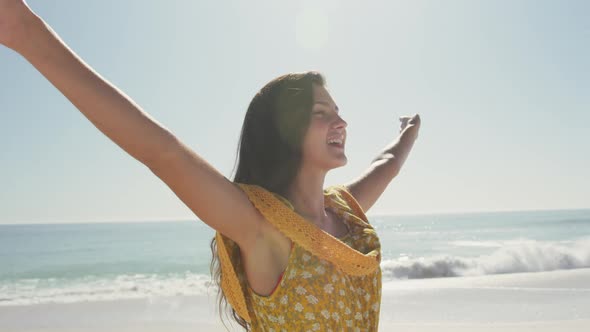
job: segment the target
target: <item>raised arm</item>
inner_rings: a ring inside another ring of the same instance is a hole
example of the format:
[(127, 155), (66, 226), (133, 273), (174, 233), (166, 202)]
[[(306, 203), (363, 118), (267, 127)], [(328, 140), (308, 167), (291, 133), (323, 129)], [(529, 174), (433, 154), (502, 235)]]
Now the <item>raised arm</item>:
[(409, 154), (418, 135), (420, 124), (420, 118), (417, 113), (413, 118), (407, 117), (399, 118), (402, 122), (400, 135), (382, 151), (378, 155), (372, 162), (368, 169), (357, 178), (344, 185), (359, 203), (365, 213), (372, 207), (385, 190), (391, 181), (399, 172)]
[(198, 217), (211, 227), (232, 239), (242, 248), (250, 248), (259, 236), (264, 219), (249, 201), (245, 193), (180, 141), (168, 130), (147, 114), (125, 94), (99, 75), (76, 55), (41, 18), (34, 14), (23, 0), (0, 0), (0, 43), (16, 51), (24, 57), (35, 67), (58, 89), (103, 133), (129, 154), (144, 164), (170, 187), (173, 191)]

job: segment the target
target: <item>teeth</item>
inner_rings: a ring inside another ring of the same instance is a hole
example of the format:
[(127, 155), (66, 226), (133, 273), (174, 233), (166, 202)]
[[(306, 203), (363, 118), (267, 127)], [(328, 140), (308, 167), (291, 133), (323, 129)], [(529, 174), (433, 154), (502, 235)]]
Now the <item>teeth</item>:
[(329, 138), (328, 140), (328, 144), (335, 143), (342, 145), (343, 143), (344, 136), (340, 136), (340, 137)]
[(328, 141), (329, 144), (333, 143), (342, 144), (342, 140), (336, 140), (332, 139)]

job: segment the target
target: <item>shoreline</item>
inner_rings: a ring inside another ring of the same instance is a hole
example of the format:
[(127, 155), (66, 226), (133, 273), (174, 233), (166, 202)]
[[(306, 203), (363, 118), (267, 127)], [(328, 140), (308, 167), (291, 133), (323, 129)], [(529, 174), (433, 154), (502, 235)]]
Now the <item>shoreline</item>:
[[(384, 282), (382, 291), (380, 331), (497, 331), (499, 327), (503, 331), (589, 331), (590, 325), (590, 268), (582, 269), (480, 276), (407, 280)], [(18, 332), (96, 331), (147, 332), (155, 331), (180, 332), (199, 330), (206, 331), (226, 331), (219, 316), (214, 291), (208, 294), (195, 296), (178, 296), (71, 303), (51, 303), (28, 305), (0, 306), (0, 330)], [(239, 331), (237, 324), (225, 319), (230, 331)]]

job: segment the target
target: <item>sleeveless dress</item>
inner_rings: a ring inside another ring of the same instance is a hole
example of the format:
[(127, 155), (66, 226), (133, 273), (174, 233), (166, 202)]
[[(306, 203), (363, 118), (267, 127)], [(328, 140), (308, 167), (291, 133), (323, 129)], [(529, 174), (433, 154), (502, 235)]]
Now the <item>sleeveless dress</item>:
[[(371, 272), (360, 275), (348, 273), (332, 262), (316, 255), (302, 246), (296, 241), (292, 241), (288, 264), (271, 294), (267, 296), (257, 294), (248, 284), (241, 262), (236, 262), (236, 272), (243, 287), (244, 298), (250, 320), (251, 331), (266, 331), (270, 332), (289, 331), (378, 331), (381, 295), (381, 268), (377, 265)], [(357, 215), (343, 197), (345, 193), (350, 201), (351, 196), (343, 186), (333, 186), (324, 190), (325, 206), (335, 213), (348, 229), (348, 234), (338, 239), (309, 222), (311, 228), (319, 234), (319, 248), (331, 249), (339, 242), (363, 254), (376, 253), (380, 261), (380, 243), (376, 233), (361, 211), (362, 216)], [(272, 194), (292, 210), (293, 206), (282, 196)]]

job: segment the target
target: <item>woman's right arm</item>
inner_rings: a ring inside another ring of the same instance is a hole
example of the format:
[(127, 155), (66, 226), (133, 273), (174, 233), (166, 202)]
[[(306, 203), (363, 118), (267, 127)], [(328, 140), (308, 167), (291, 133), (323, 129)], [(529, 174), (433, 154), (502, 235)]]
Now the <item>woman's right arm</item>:
[(173, 191), (197, 216), (211, 227), (232, 239), (243, 248), (252, 245), (257, 237), (263, 218), (250, 202), (244, 192), (176, 138), (172, 133), (142, 110), (135, 102), (97, 73), (72, 51), (45, 22), (31, 11), (23, 0), (0, 0), (0, 43), (16, 51), (25, 58), (60, 91), (64, 94), (87, 119), (105, 135), (133, 157), (144, 164), (170, 187)]

